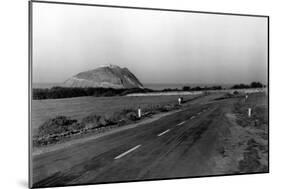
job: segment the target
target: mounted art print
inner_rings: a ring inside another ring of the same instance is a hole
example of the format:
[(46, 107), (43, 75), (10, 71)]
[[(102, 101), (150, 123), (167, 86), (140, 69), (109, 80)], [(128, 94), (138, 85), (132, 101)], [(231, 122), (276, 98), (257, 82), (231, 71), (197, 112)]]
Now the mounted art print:
[(157, 180), (228, 175), (237, 175), (269, 172), (269, 92), (269, 17), (261, 15), (236, 14), (121, 6), (42, 1), (29, 1), (29, 91), (29, 174), (31, 188)]

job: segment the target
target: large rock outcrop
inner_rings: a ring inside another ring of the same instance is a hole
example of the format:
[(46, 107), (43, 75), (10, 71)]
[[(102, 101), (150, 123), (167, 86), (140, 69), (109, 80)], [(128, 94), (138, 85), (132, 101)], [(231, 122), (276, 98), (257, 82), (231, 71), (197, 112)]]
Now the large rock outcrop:
[(87, 71), (79, 73), (76, 75), (68, 79), (64, 82), (64, 86), (67, 87), (92, 87), (113, 88), (143, 88), (143, 86), (136, 76), (130, 72), (127, 68), (120, 68), (119, 66), (113, 65), (104, 65), (92, 70)]

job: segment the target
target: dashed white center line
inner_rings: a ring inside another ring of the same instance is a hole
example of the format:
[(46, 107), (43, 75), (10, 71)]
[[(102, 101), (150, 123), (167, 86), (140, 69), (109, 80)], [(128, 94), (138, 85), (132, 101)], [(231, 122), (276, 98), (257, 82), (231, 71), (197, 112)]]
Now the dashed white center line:
[(163, 135), (170, 131), (170, 129), (167, 130), (157, 135), (158, 137)]
[(119, 159), (133, 151), (140, 147), (142, 145), (138, 145), (136, 146), (121, 154), (115, 157), (114, 159)]
[(196, 117), (194, 116), (193, 116), (189, 119), (194, 119)]
[(185, 121), (182, 122), (176, 125), (179, 126), (185, 123)]

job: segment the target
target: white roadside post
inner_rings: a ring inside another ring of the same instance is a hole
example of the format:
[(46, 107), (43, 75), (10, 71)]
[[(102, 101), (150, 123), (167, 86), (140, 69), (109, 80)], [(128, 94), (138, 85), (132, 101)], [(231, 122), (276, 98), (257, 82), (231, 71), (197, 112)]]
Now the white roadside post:
[(248, 96), (246, 93), (245, 98), (245, 102), (247, 100)]
[(178, 100), (178, 104), (181, 105), (181, 98), (179, 96)]
[(251, 108), (248, 108), (248, 117), (251, 117)]
[(141, 118), (141, 108), (139, 106), (138, 111), (138, 118)]

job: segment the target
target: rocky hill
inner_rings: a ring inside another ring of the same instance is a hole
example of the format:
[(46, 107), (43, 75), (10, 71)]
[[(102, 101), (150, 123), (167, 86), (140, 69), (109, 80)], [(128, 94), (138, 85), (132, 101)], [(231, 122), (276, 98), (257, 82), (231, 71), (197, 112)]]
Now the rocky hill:
[(113, 88), (117, 89), (124, 88), (143, 88), (143, 86), (141, 82), (137, 79), (137, 77), (126, 68), (120, 68), (119, 66), (113, 65), (104, 65), (92, 70), (87, 71), (79, 73), (76, 75), (68, 79), (64, 82), (64, 86), (67, 87), (92, 87)]

